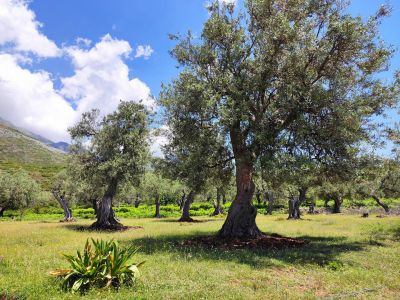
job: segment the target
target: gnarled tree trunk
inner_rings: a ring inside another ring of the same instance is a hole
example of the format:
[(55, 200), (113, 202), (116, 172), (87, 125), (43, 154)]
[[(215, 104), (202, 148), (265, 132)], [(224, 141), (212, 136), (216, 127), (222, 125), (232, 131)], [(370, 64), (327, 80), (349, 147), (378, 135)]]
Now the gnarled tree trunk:
[(315, 204), (314, 200), (311, 200), (310, 202), (309, 209), (308, 213), (310, 214), (314, 214), (315, 212)]
[(263, 235), (257, 226), (255, 221), (257, 213), (257, 209), (252, 204), (252, 199), (255, 188), (252, 178), (253, 174), (253, 169), (251, 164), (244, 162), (237, 158), (236, 173), (236, 181), (237, 191), (236, 196), (232, 203), (228, 212), (228, 215), (223, 226), (219, 232), (219, 236), (222, 238), (255, 238)]
[(299, 196), (297, 197), (293, 197), (288, 201), (289, 207), (289, 214), (288, 219), (299, 219), (301, 218), (300, 205), (306, 200), (306, 196), (307, 188), (301, 187), (303, 188), (299, 188)]
[(185, 198), (182, 209), (182, 213), (181, 218), (177, 221), (182, 222), (192, 222), (193, 220), (190, 216), (190, 205), (193, 203), (194, 199), (194, 192), (192, 191), (191, 190), (186, 198)]
[(184, 203), (186, 199), (186, 194), (184, 190), (183, 189), (183, 194), (179, 202), (180, 210), (182, 213)]
[(343, 198), (340, 196), (335, 196), (333, 197), (334, 203), (334, 205), (332, 213), (340, 213), (341, 211), (341, 206), (343, 202)]
[(223, 214), (223, 209), (221, 205), (221, 194), (220, 189), (217, 188), (217, 198), (215, 202), (214, 200), (214, 211), (212, 215), (214, 216), (216, 215)]
[(389, 213), (389, 209), (388, 205), (384, 204), (386, 203), (381, 202), (380, 198), (375, 195), (370, 196), (376, 201), (378, 205), (379, 205), (384, 209), (386, 213)]
[(265, 194), (266, 199), (267, 197), (268, 203), (267, 214), (270, 214), (271, 215), (273, 210), (274, 196), (272, 192), (268, 192), (266, 193)]
[(306, 200), (306, 195), (308, 188), (304, 187), (300, 188), (299, 189), (299, 198), (300, 204), (304, 203)]
[(112, 208), (112, 200), (116, 193), (118, 181), (115, 179), (111, 180), (107, 189), (102, 199), (98, 204), (97, 217), (97, 221), (92, 224), (92, 228), (100, 230), (115, 229), (119, 229), (124, 226), (118, 221)]
[(226, 195), (224, 191), (222, 194), (222, 201), (223, 205), (225, 205), (227, 201), (226, 199)]
[(0, 207), (0, 217), (3, 217), (4, 215), (5, 207)]
[(300, 204), (299, 197), (292, 196), (288, 201), (289, 212), (288, 215), (288, 219), (300, 219)]
[(69, 222), (74, 221), (72, 214), (72, 211), (69, 209), (68, 204), (65, 198), (65, 197), (66, 196), (58, 191), (54, 190), (52, 191), (53, 195), (63, 209), (64, 213), (64, 217), (63, 222)]
[(156, 196), (155, 203), (156, 212), (155, 213), (155, 218), (161, 218), (160, 213), (160, 206), (161, 204), (158, 193)]

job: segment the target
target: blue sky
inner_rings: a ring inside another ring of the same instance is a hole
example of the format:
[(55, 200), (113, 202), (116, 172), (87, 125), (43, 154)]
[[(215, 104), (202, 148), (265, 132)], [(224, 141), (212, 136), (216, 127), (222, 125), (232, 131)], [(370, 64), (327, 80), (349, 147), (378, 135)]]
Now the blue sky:
[[(153, 95), (159, 94), (161, 82), (167, 82), (177, 74), (176, 64), (168, 52), (175, 44), (168, 39), (168, 33), (185, 33), (189, 29), (195, 32), (200, 32), (203, 24), (207, 17), (204, 0), (170, 0), (166, 1), (124, 0), (111, 1), (107, 0), (89, 0), (83, 1), (75, 0), (63, 1), (41, 0), (31, 2), (30, 8), (36, 13), (37, 19), (45, 25), (41, 31), (59, 45), (63, 43), (73, 44), (78, 36), (90, 39), (95, 42), (101, 37), (108, 33), (116, 38), (128, 41), (134, 47), (141, 44), (150, 45), (155, 51), (148, 60), (127, 60), (132, 76), (137, 76), (150, 86)], [(47, 67), (55, 72), (68, 73), (73, 71), (70, 65), (55, 58), (53, 61), (49, 61)]]
[[(162, 82), (167, 83), (178, 74), (176, 63), (170, 56), (168, 52), (175, 44), (168, 39), (168, 33), (185, 33), (189, 29), (196, 34), (201, 32), (202, 25), (207, 17), (206, 0), (66, 0), (62, 1), (46, 0), (35, 0), (27, 2), (22, 0), (0, 0), (0, 8), (4, 8), (10, 16), (0, 15), (0, 63), (10, 68), (2, 74), (0, 69), (0, 78), (10, 83), (7, 87), (0, 86), (0, 116), (26, 128), (55, 140), (67, 140), (65, 128), (78, 117), (76, 113), (97, 105), (105, 105), (105, 112), (116, 107), (94, 99), (110, 97), (111, 93), (117, 89), (123, 90), (114, 99), (115, 104), (119, 97), (143, 98), (150, 94), (157, 97)], [(389, 44), (400, 49), (400, 0), (392, 0), (388, 2), (393, 7), (393, 14), (381, 25), (381, 36)], [(387, 2), (383, 0), (352, 0), (349, 10), (351, 14), (366, 17), (376, 12), (380, 5)], [(400, 69), (400, 55), (396, 54), (386, 76), (390, 77), (396, 69)], [(34, 109), (35, 105), (32, 100), (42, 98), (38, 105), (50, 103), (46, 114)], [(138, 55), (138, 46), (152, 50), (147, 55)], [(7, 95), (12, 95), (12, 103), (6, 103)], [(35, 91), (35, 84), (46, 88)], [(133, 93), (127, 90), (133, 87), (137, 90)], [(243, 6), (243, 0), (238, 0), (238, 5)], [(84, 40), (91, 41), (90, 45), (85, 45)], [(395, 113), (390, 113), (391, 117), (397, 117)], [(22, 43), (22, 37), (29, 40)], [(102, 61), (103, 54), (107, 57)], [(73, 108), (68, 107), (65, 102)]]
[[(38, 20), (45, 26), (40, 30), (59, 45), (64, 43), (72, 45), (77, 37), (87, 38), (95, 42), (106, 33), (110, 33), (113, 37), (127, 41), (133, 46), (141, 44), (151, 45), (154, 52), (149, 60), (135, 60), (127, 61), (133, 75), (140, 78), (149, 85), (153, 94), (157, 95), (160, 90), (160, 82), (167, 82), (177, 74), (176, 64), (167, 52), (175, 45), (168, 38), (168, 33), (183, 33), (190, 29), (194, 32), (201, 32), (202, 25), (207, 18), (207, 13), (204, 0), (118, 0), (114, 1), (106, 0), (71, 0), (65, 1), (43, 0), (35, 0), (29, 6), (36, 14)], [(393, 14), (381, 25), (381, 36), (388, 43), (400, 49), (400, 33), (395, 30), (400, 30), (400, 0), (393, 0), (389, 2), (393, 8)], [(350, 13), (366, 17), (374, 13), (386, 1), (378, 0), (352, 0), (350, 7)], [(63, 60), (49, 61), (46, 66), (50, 70), (55, 73), (67, 74), (72, 72), (71, 66)], [(400, 67), (400, 54), (392, 60), (392, 71)], [(239, 5), (243, 5), (243, 1), (239, 0)]]

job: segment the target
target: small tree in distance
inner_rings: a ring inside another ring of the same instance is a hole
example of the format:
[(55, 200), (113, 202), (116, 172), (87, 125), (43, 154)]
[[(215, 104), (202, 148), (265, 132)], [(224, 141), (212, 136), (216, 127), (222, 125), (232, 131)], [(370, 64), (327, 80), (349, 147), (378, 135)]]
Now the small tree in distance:
[(69, 205), (68, 197), (72, 198), (74, 190), (74, 186), (72, 183), (70, 178), (65, 170), (63, 170), (57, 174), (52, 185), (52, 193), (55, 199), (57, 200), (64, 212), (64, 217), (63, 222), (69, 222), (74, 221), (73, 217), (72, 212)]
[(22, 217), (24, 210), (29, 207), (33, 205), (36, 197), (37, 197), (40, 190), (40, 186), (31, 178), (27, 172), (21, 169), (12, 174), (0, 170), (0, 217), (2, 217), (5, 210), (8, 209), (16, 209), (20, 210), (20, 216)]

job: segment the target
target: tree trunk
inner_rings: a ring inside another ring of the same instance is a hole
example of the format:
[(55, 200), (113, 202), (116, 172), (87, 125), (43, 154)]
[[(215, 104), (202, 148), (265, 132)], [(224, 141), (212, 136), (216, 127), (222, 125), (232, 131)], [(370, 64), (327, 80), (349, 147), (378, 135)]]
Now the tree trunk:
[[(240, 159), (236, 153), (235, 157), (237, 165), (236, 166), (236, 181), (237, 191), (236, 196), (231, 205), (228, 212), (228, 215), (219, 233), (220, 238), (240, 238), (244, 239), (249, 238), (255, 238), (263, 235), (257, 226), (255, 221), (257, 213), (257, 209), (252, 204), (252, 200), (255, 188), (252, 178), (253, 169), (251, 164)], [(232, 142), (233, 146), (235, 152), (234, 142)]]
[(98, 202), (97, 199), (92, 199), (92, 207), (94, 211), (94, 215), (97, 217), (98, 206)]
[(156, 206), (155, 218), (161, 218), (160, 213), (160, 206), (161, 204), (158, 193), (156, 196), (155, 206)]
[(333, 213), (340, 213), (341, 211), (341, 207), (343, 200), (341, 196), (335, 196), (334, 198), (333, 196), (334, 204)]
[(224, 214), (222, 213), (224, 212), (221, 206), (221, 194), (219, 189), (217, 189), (217, 198), (215, 203), (214, 201), (214, 209), (215, 209), (212, 215), (215, 216), (220, 214)]
[(381, 202), (380, 198), (375, 195), (372, 195), (372, 197), (377, 203), (379, 205), (384, 209), (386, 213), (389, 213), (389, 209), (388, 205), (384, 204), (386, 203)]
[(182, 213), (181, 218), (177, 221), (182, 222), (192, 222), (193, 220), (190, 216), (190, 205), (193, 203), (194, 199), (194, 193), (195, 192), (191, 191), (190, 192), (184, 201), (182, 209)]
[(310, 214), (314, 214), (315, 212), (315, 205), (314, 200), (311, 200), (310, 202), (309, 209), (308, 213)]
[(260, 191), (257, 190), (256, 194), (257, 204), (260, 205), (261, 205), (261, 195)]
[(138, 208), (141, 202), (141, 200), (139, 195), (138, 193), (134, 202), (134, 207), (137, 208)]
[(306, 196), (307, 190), (308, 188), (303, 187), (299, 189), (299, 198), (300, 204), (304, 203), (306, 200)]
[(54, 190), (52, 191), (53, 195), (63, 209), (64, 213), (64, 217), (63, 221), (65, 222), (69, 222), (74, 221), (72, 214), (72, 211), (69, 209), (68, 204), (65, 198), (65, 196), (64, 194), (60, 194), (58, 191)]
[(183, 206), (185, 202), (186, 198), (186, 194), (184, 190), (183, 193), (183, 194), (181, 198), (179, 204), (181, 213), (183, 210)]
[(288, 201), (289, 210), (288, 219), (300, 219), (300, 211), (299, 206), (300, 208), (300, 202), (299, 197), (292, 196)]
[(0, 217), (3, 217), (4, 215), (5, 207), (0, 207)]
[(223, 205), (225, 205), (227, 200), (226, 199), (226, 195), (224, 191), (222, 194), (222, 201)]
[(116, 179), (112, 179), (110, 182), (108, 187), (103, 197), (98, 205), (97, 217), (97, 221), (92, 224), (92, 228), (100, 230), (105, 230), (109, 229), (113, 230), (122, 228), (123, 226), (117, 219), (114, 212), (112, 208), (112, 200), (116, 193), (118, 181)]
[(268, 200), (268, 203), (267, 214), (270, 214), (271, 216), (273, 209), (274, 197), (272, 192), (268, 192), (267, 194), (266, 192), (266, 196)]

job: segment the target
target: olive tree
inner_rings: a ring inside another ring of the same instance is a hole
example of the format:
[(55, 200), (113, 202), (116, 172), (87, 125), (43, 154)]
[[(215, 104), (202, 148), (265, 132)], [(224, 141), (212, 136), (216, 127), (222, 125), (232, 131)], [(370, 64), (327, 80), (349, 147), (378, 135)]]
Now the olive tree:
[[(255, 222), (257, 212), (252, 203), (255, 186), (253, 180), (254, 166), (260, 157), (278, 151), (292, 153), (310, 152), (313, 158), (322, 162), (331, 157), (339, 158), (350, 156), (349, 146), (369, 138), (368, 126), (371, 116), (378, 114), (395, 100), (399, 92), (397, 82), (385, 84), (376, 74), (385, 70), (393, 50), (380, 41), (377, 27), (382, 19), (389, 11), (384, 7), (366, 21), (347, 13), (343, 0), (294, 0), (247, 0), (244, 11), (237, 12), (232, 4), (221, 6), (217, 0), (209, 6), (209, 17), (197, 39), (191, 34), (184, 36), (170, 35), (178, 43), (171, 52), (182, 68), (180, 75), (168, 86), (164, 87), (164, 101), (167, 114), (176, 116), (176, 126), (186, 127), (189, 123), (194, 127), (201, 128), (223, 137), (227, 147), (232, 150), (235, 164), (237, 193), (224, 224), (219, 233), (220, 237), (256, 237), (262, 235)], [(180, 143), (187, 147), (194, 147), (197, 140), (179, 137)], [(184, 108), (185, 114), (180, 114), (175, 110)], [(186, 135), (194, 135), (188, 129)]]
[(357, 172), (358, 175), (355, 181), (356, 194), (362, 198), (368, 198), (370, 197), (376, 201), (376, 203), (384, 209), (386, 213), (389, 213), (389, 206), (382, 201), (382, 197), (398, 198), (400, 195), (400, 164), (398, 160), (388, 158), (384, 159), (376, 156), (365, 156), (361, 158), (360, 166)]
[(218, 162), (211, 166), (208, 171), (209, 173), (209, 177), (208, 179), (210, 183), (216, 190), (216, 198), (214, 202), (214, 212), (211, 214), (215, 216), (224, 213), (221, 203), (221, 199), (223, 203), (231, 183), (233, 175), (233, 169), (234, 167), (230, 159), (229, 161), (230, 153), (225, 147), (220, 147), (216, 153), (216, 157), (213, 157), (213, 160)]
[(52, 193), (54, 197), (60, 205), (64, 212), (64, 217), (63, 222), (70, 222), (74, 220), (73, 218), (72, 211), (69, 206), (69, 202), (67, 198), (73, 196), (74, 188), (77, 184), (72, 183), (65, 169), (56, 175), (53, 181), (52, 188)]
[(22, 215), (23, 209), (30, 207), (34, 204), (35, 199), (40, 191), (40, 187), (35, 180), (31, 178), (27, 172), (20, 168), (18, 171), (12, 174), (0, 170), (0, 217), (2, 217), (5, 210), (8, 209), (19, 209)]
[(138, 182), (145, 169), (145, 165), (149, 157), (148, 144), (149, 128), (148, 130), (149, 112), (142, 104), (121, 101), (116, 111), (100, 118), (98, 109), (82, 114), (82, 119), (74, 126), (69, 129), (73, 143), (70, 149), (71, 155), (79, 162), (81, 175), (90, 185), (104, 188), (104, 193), (97, 206), (97, 221), (91, 226), (96, 229), (116, 229), (122, 226), (116, 218), (112, 208), (112, 201), (117, 191), (118, 185), (126, 181)]
[(182, 187), (180, 183), (176, 180), (171, 180), (164, 177), (158, 168), (158, 162), (157, 166), (151, 170), (146, 172), (139, 189), (141, 190), (145, 199), (150, 203), (155, 205), (155, 211), (154, 218), (161, 218), (160, 210), (161, 208), (161, 204), (179, 198)]
[(197, 96), (205, 91), (202, 85), (188, 86), (182, 84), (180, 94), (175, 94), (175, 91), (165, 90), (161, 98), (161, 103), (168, 108), (165, 118), (168, 125), (168, 131), (169, 143), (163, 147), (164, 159), (162, 168), (167, 178), (174, 179), (179, 179), (189, 191), (188, 195), (184, 197), (182, 205), (182, 215), (179, 221), (193, 221), (189, 213), (190, 207), (196, 196), (206, 189), (210, 185), (210, 181), (216, 182), (221, 191), (225, 186), (231, 172), (230, 161), (230, 151), (225, 147), (223, 139), (214, 132), (214, 128), (205, 126), (192, 121), (190, 116), (192, 113), (184, 103), (183, 101), (170, 101), (171, 97), (173, 98), (183, 96), (187, 101), (192, 103), (196, 102), (199, 107), (203, 105)]

